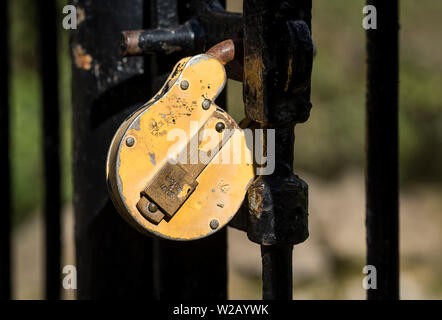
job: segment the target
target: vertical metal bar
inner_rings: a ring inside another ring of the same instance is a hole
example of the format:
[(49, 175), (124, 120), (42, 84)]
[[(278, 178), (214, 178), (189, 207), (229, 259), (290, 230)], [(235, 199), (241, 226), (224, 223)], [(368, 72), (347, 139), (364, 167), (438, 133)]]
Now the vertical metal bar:
[[(285, 244), (277, 244), (269, 245), (261, 244), (262, 272), (263, 289), (262, 296), (264, 300), (291, 300), (293, 297), (293, 272), (292, 268), (293, 252), (293, 245), (288, 242)], [(279, 175), (283, 169), (283, 166), (293, 171), (294, 155), (294, 128), (276, 128), (276, 143), (279, 144), (276, 156), (278, 164), (275, 170), (275, 174)], [(279, 199), (279, 201), (294, 201), (294, 198), (290, 199)]]
[[(209, 238), (188, 242), (180, 242), (156, 239), (154, 241), (154, 267), (155, 299), (227, 299), (227, 232), (225, 228)], [(177, 6), (177, 0), (154, 0), (152, 8), (152, 28), (159, 27), (170, 28), (179, 24), (178, 16), (186, 13), (178, 11), (183, 7)], [(152, 57), (152, 77), (154, 81), (155, 90), (159, 89), (174, 65), (181, 56), (177, 55)], [(225, 92), (217, 99), (216, 103), (225, 107)]]
[(261, 245), (262, 264), (263, 298), (265, 300), (291, 300), (293, 288), (292, 283), (292, 263), (293, 245), (273, 245), (269, 246)]
[(144, 62), (142, 57), (122, 58), (119, 51), (121, 30), (143, 29), (144, 10), (150, 10), (147, 1), (139, 0), (124, 0), (102, 1), (76, 0), (71, 2), (84, 19), (78, 21), (77, 30), (71, 30), (73, 126), (74, 150), (73, 148), (74, 203), (76, 222), (75, 236), (76, 240), (78, 287), (77, 296), (81, 299), (142, 299), (147, 301), (153, 298), (152, 239), (138, 232), (122, 219), (114, 207), (108, 195), (105, 176), (106, 156), (113, 135), (125, 118), (153, 96), (149, 87), (151, 79), (149, 74), (143, 75)]
[(366, 155), (366, 216), (367, 238), (367, 264), (375, 266), (377, 271), (377, 289), (368, 289), (367, 294), (367, 299), (399, 299), (399, 220), (398, 197), (398, 75), (399, 71), (398, 62), (398, 31), (399, 27), (398, 14), (398, 0), (385, 1), (379, 0), (368, 0), (367, 4), (375, 6), (377, 11), (377, 29), (367, 30), (367, 90), (366, 113), (367, 128)]
[[(307, 121), (311, 107), (310, 98), (310, 80), (312, 64), (313, 48), (310, 35), (312, 0), (283, 1), (271, 0), (244, 0), (244, 81), (243, 86), (245, 108), (247, 117), (259, 124), (266, 134), (275, 130), (275, 154), (265, 155), (274, 158), (275, 170), (257, 177), (249, 187), (248, 194), (249, 213), (247, 224), (247, 234), (250, 240), (261, 244), (263, 288), (263, 299), (275, 299), (288, 300), (292, 299), (292, 255), (293, 245), (304, 241), (308, 237), (307, 184), (293, 174), (294, 124)], [(266, 137), (261, 141), (265, 151), (267, 149), (268, 141)]]
[(47, 299), (60, 299), (60, 220), (61, 198), (60, 188), (59, 117), (58, 63), (58, 46), (56, 18), (56, 0), (42, 2), (38, 4), (40, 59), (40, 72), (42, 87), (43, 128), (44, 154), (44, 210), (45, 232), (45, 289)]
[(1, 1), (0, 8), (0, 141), (2, 141), (4, 153), (0, 158), (1, 175), (0, 180), (3, 186), (1, 194), (2, 211), (0, 227), (0, 300), (10, 299), (11, 295), (11, 275), (10, 271), (11, 267), (11, 261), (10, 257), (11, 253), (10, 225), (11, 221), (11, 203), (10, 199), (11, 193), (10, 164), (9, 139), (10, 138), (9, 131), (9, 55), (8, 34), (9, 30), (8, 7), (8, 1)]

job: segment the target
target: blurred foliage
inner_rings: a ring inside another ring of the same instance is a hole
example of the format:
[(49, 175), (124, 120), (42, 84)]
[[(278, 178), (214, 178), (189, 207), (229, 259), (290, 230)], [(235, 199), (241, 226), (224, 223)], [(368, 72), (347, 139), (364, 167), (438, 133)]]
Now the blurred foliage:
[[(362, 11), (365, 1), (322, 0), (313, 2), (313, 14), (312, 31), (317, 51), (312, 78), (312, 97), (313, 107), (309, 121), (305, 124), (298, 125), (296, 129), (295, 162), (297, 170), (306, 170), (314, 174), (329, 178), (334, 177), (350, 166), (362, 167), (364, 162), (365, 116), (365, 32), (361, 25), (363, 15)], [(438, 14), (442, 9), (442, 2), (428, 1), (401, 1), (400, 14), (401, 27), (400, 32), (400, 112), (399, 116), (400, 140), (400, 170), (401, 182), (403, 186), (418, 182), (440, 182), (442, 178), (442, 169), (440, 165), (442, 158), (442, 113), (440, 112), (442, 75), (442, 57), (435, 53), (440, 51), (442, 45), (439, 40), (442, 22)]]
[(31, 0), (10, 1), (10, 32), (11, 38), (10, 42), (11, 70), (11, 154), (14, 222), (21, 221), (26, 213), (40, 205), (41, 201), (42, 181), (41, 167), (42, 163), (40, 117), (40, 102), (39, 81), (37, 72), (37, 37), (35, 9), (35, 2)]
[[(361, 24), (363, 16), (362, 11), (365, 1), (359, 0), (314, 0), (313, 5), (313, 36), (317, 50), (312, 78), (312, 97), (313, 107), (309, 121), (296, 127), (295, 166), (297, 172), (305, 171), (329, 179), (333, 178), (350, 167), (362, 167), (364, 158), (365, 34)], [(437, 54), (442, 46), (440, 39), (442, 2), (429, 0), (417, 1), (406, 0), (401, 2), (400, 119), (400, 172), (403, 185), (418, 182), (440, 182), (442, 177), (442, 148), (442, 114), (439, 110), (442, 78), (442, 56)], [(16, 0), (11, 2), (10, 8), (12, 75), (11, 137), (13, 192), (15, 223), (23, 220), (25, 214), (41, 207), (42, 191), (41, 102), (38, 63), (37, 19), (35, 12), (36, 0)], [(59, 0), (60, 66), (62, 157), (62, 191), (65, 202), (72, 199), (71, 173), (71, 127), (69, 33), (61, 27), (62, 7), (66, 1)], [(229, 81), (229, 103), (231, 112), (238, 121), (243, 117), (241, 83)]]
[[(10, 2), (9, 22), (10, 26), (11, 86), (11, 160), (13, 209), (14, 213), (13, 220), (15, 224), (21, 222), (29, 213), (41, 208), (43, 193), (43, 171), (41, 99), (41, 89), (39, 68), (38, 25), (36, 10), (37, 1), (31, 0), (15, 0)], [(64, 201), (70, 201), (72, 193), (71, 178), (71, 136), (70, 71), (70, 61), (68, 43), (69, 33), (61, 28), (62, 7), (67, 1), (58, 1), (59, 14), (57, 23), (60, 27), (59, 37), (60, 93), (60, 129), (62, 148), (60, 156), (62, 168), (62, 195)]]

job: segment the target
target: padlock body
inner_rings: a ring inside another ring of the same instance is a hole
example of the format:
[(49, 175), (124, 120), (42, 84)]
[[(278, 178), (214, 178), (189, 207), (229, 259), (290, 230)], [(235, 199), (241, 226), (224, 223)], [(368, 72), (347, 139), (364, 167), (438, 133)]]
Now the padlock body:
[(226, 75), (223, 64), (213, 56), (202, 54), (189, 58), (184, 58), (176, 66), (163, 87), (156, 96), (128, 118), (117, 131), (109, 149), (106, 174), (109, 189), (113, 202), (122, 216), (139, 231), (163, 238), (177, 240), (190, 240), (202, 238), (219, 230), (229, 222), (238, 210), (254, 177), (252, 152), (243, 132), (231, 117), (215, 104), (215, 100), (226, 84)]

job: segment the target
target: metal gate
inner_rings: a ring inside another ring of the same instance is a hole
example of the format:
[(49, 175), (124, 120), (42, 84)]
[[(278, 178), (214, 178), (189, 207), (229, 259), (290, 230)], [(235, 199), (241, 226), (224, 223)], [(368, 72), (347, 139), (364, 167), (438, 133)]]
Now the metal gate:
[[(71, 46), (72, 52), (73, 152), (75, 227), (78, 276), (78, 298), (197, 299), (227, 299), (227, 247), (226, 228), (208, 238), (184, 243), (149, 238), (138, 233), (121, 220), (110, 201), (103, 175), (108, 147), (113, 134), (121, 122), (157, 91), (179, 58), (204, 51), (213, 45), (229, 38), (242, 45), (241, 59), (227, 68), (228, 77), (243, 82), (244, 105), (247, 117), (263, 130), (276, 129), (276, 169), (272, 175), (259, 177), (252, 185), (243, 206), (230, 225), (246, 232), (250, 240), (261, 244), (263, 289), (263, 299), (292, 299), (292, 246), (308, 238), (307, 184), (293, 173), (294, 125), (308, 120), (310, 108), (310, 80), (314, 49), (311, 38), (312, 0), (244, 0), (244, 14), (226, 12), (224, 1), (210, 0), (179, 1), (175, 0), (132, 0), (96, 1), (74, 0), (70, 3), (87, 15), (72, 32)], [(367, 0), (377, 8), (379, 24), (378, 29), (367, 31), (367, 127), (366, 186), (367, 264), (376, 265), (378, 272), (378, 290), (368, 290), (368, 299), (399, 299), (398, 208), (398, 1)], [(42, 1), (38, 4), (43, 109), (45, 200), (45, 287), (47, 299), (60, 299), (60, 156), (58, 84), (56, 1)], [(3, 168), (9, 168), (8, 52), (8, 1), (3, 1), (0, 8), (0, 78), (0, 128), (6, 154), (1, 158)], [(10, 222), (10, 171), (3, 169), (1, 182), (7, 187), (1, 194), (3, 212), (0, 233), (0, 295), (3, 300), (11, 297)], [(129, 31), (122, 40), (121, 31), (140, 30), (147, 40), (140, 43)], [(217, 101), (223, 106), (227, 105), (225, 92)], [(249, 214), (253, 211), (266, 211), (265, 215)]]

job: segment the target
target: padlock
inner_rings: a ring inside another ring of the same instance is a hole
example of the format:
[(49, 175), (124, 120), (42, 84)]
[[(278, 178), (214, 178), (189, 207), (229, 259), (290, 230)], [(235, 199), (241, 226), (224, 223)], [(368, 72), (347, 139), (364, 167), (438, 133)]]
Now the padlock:
[(224, 64), (233, 59), (234, 46), (232, 41), (228, 40), (212, 48), (206, 53), (181, 59), (176, 65), (164, 85), (154, 97), (124, 121), (115, 134), (110, 146), (107, 159), (106, 176), (110, 195), (119, 213), (132, 225), (141, 232), (171, 240), (190, 240), (203, 238), (218, 231), (230, 221), (238, 210), (254, 177), (252, 148), (244, 133), (229, 114), (215, 104), (215, 100), (226, 84), (226, 73)]

